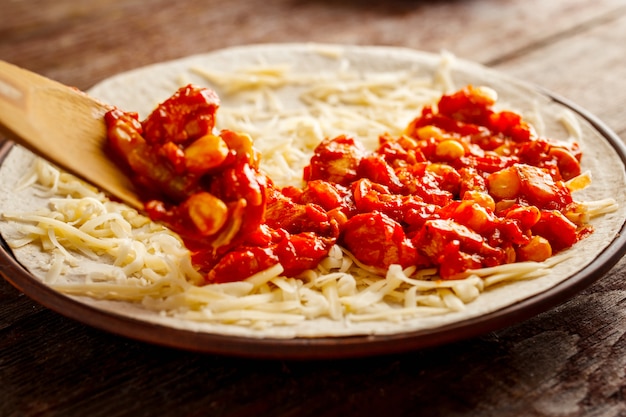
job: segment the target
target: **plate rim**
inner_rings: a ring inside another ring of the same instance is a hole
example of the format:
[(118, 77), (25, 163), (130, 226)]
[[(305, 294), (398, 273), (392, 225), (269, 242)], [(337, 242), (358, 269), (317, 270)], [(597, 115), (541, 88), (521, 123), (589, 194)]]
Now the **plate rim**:
[[(109, 333), (147, 343), (197, 352), (242, 357), (264, 359), (298, 360), (351, 358), (399, 353), (438, 346), (467, 339), (510, 326), (540, 314), (563, 303), (604, 276), (626, 254), (626, 221), (624, 221), (615, 237), (597, 257), (585, 266), (560, 282), (544, 291), (490, 312), (436, 327), (390, 334), (284, 338), (235, 336), (182, 329), (138, 319), (97, 308), (56, 291), (35, 277), (13, 255), (4, 238), (0, 235), (0, 275), (13, 286), (36, 302), (68, 318)], [(580, 106), (544, 88), (530, 84), (534, 89), (554, 102), (567, 108), (588, 122), (604, 138), (626, 166), (626, 145), (616, 133), (597, 117)], [(14, 145), (10, 140), (0, 141), (0, 166), (4, 161)]]

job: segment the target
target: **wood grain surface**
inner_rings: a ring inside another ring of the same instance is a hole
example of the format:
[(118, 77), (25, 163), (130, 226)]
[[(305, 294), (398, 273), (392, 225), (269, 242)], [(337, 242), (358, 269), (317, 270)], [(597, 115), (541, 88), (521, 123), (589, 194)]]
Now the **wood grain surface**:
[[(197, 354), (140, 343), (92, 329), (38, 305), (0, 279), (0, 416), (269, 416), (564, 416), (626, 416), (626, 263), (624, 259), (596, 283), (562, 305), (516, 325), (474, 339), (399, 355), (332, 361), (266, 361)], [(624, 0), (422, 0), (359, 1), (355, 0), (176, 1), (154, 0), (96, 0), (80, 2), (69, 0), (3, 0), (0, 5), (0, 58), (84, 90), (119, 71), (234, 45), (271, 42), (323, 42), (404, 46), (429, 51), (446, 50), (547, 88), (594, 113), (623, 138), (626, 134), (626, 4)]]

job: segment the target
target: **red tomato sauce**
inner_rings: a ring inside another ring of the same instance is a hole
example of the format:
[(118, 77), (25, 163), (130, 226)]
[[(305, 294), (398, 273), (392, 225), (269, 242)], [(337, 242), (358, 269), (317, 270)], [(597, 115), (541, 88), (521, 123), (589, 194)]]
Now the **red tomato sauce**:
[(569, 219), (567, 214), (581, 211), (564, 182), (580, 174), (581, 153), (578, 144), (539, 137), (517, 113), (493, 110), (495, 102), (488, 90), (470, 86), (443, 97), (434, 105), (426, 106), (399, 137), (382, 134), (377, 149), (368, 152), (357, 139), (346, 135), (326, 139), (317, 146), (303, 173), (305, 187), (277, 187), (259, 168), (260, 156), (248, 134), (226, 130), (214, 132), (219, 99), (213, 91), (188, 85), (161, 104), (142, 122), (136, 114), (113, 110), (105, 115), (110, 146), (141, 192), (147, 214), (179, 234), (191, 252), (194, 265), (205, 275), (207, 283), (239, 281), (279, 263), (284, 267), (283, 275), (294, 276), (317, 266), (335, 244), (341, 245), (363, 264), (384, 270), (394, 263), (404, 267), (437, 268), (442, 279), (455, 278), (466, 270), (528, 260), (543, 261), (554, 253), (569, 248), (592, 229)]

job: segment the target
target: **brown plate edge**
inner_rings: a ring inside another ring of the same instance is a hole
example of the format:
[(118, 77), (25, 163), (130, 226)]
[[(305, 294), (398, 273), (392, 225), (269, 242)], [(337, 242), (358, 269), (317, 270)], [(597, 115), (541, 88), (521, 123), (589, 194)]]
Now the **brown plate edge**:
[[(90, 326), (110, 333), (151, 344), (197, 352), (260, 359), (301, 360), (351, 358), (400, 353), (437, 346), (474, 337), (512, 325), (537, 315), (566, 301), (596, 281), (610, 270), (626, 252), (626, 223), (623, 223), (616, 237), (598, 257), (585, 267), (557, 285), (541, 293), (484, 315), (430, 329), (387, 335), (280, 339), (276, 338), (250, 338), (197, 332), (151, 323), (104, 311), (80, 302), (57, 292), (35, 278), (14, 257), (5, 241), (0, 237), (0, 274), (12, 285), (38, 303), (64, 316)], [(580, 107), (561, 97), (540, 89), (543, 94), (573, 111), (586, 120), (606, 139), (626, 166), (626, 147), (618, 135), (596, 117)], [(4, 160), (13, 144), (6, 140), (0, 147), (0, 163)]]

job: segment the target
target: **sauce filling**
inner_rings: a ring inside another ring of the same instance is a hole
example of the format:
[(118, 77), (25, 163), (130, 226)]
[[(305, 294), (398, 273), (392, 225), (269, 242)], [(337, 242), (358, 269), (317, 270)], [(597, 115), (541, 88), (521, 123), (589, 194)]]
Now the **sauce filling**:
[(393, 264), (437, 269), (442, 279), (458, 278), (464, 271), (522, 261), (542, 261), (571, 246), (592, 231), (584, 222), (584, 208), (573, 200), (568, 182), (581, 174), (579, 144), (540, 137), (520, 115), (510, 111), (494, 111), (495, 95), (490, 89), (468, 86), (452, 94), (442, 96), (436, 104), (424, 107), (399, 138), (381, 134), (377, 150), (368, 150), (354, 137), (343, 135), (321, 141), (303, 172), (304, 187), (278, 187), (259, 168), (260, 154), (254, 148), (253, 139), (245, 133), (214, 129), (220, 100), (213, 91), (188, 84), (158, 106), (143, 122), (136, 114), (114, 109), (105, 115), (110, 146), (142, 194), (147, 215), (178, 233), (192, 254), (193, 263), (209, 283), (241, 281), (280, 262), (286, 276), (295, 277), (323, 260), (337, 243), (362, 264), (384, 272)]

